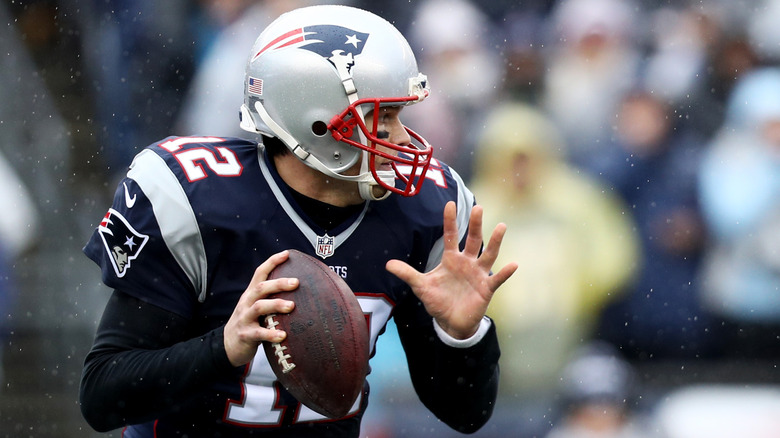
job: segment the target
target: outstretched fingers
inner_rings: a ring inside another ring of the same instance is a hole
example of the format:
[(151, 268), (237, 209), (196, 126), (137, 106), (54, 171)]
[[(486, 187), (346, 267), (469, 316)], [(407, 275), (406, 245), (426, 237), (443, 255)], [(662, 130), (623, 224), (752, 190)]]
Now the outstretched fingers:
[[(480, 264), (487, 269), (491, 269), (497, 258), (507, 228), (505, 224), (499, 223), (494, 229), (490, 239), (479, 260)], [(517, 269), (519, 265), (515, 262), (511, 262), (489, 277), (488, 282), (490, 288), (494, 293)]]
[(482, 240), (483, 210), (481, 206), (477, 205), (472, 207), (469, 220), (469, 229), (464, 250), (464, 254), (473, 257), (479, 256), (479, 253), (482, 246)]
[(444, 206), (443, 219), (443, 228), (444, 250), (447, 251), (458, 251), (459, 235), (457, 227), (457, 208), (455, 202), (450, 201)]
[[(471, 208), (469, 220), (469, 230), (463, 252), (466, 256), (477, 257), (481, 248), (482, 242), (482, 221), (483, 211), (481, 206), (477, 205)], [(457, 207), (455, 201), (449, 201), (445, 206), (443, 215), (444, 223), (444, 230), (443, 234), (445, 251), (459, 251), (459, 236), (457, 218)]]

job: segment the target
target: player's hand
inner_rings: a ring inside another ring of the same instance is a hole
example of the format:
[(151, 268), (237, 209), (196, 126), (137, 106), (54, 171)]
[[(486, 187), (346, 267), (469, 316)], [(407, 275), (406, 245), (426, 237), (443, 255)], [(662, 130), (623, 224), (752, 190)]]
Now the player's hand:
[(260, 344), (264, 341), (273, 342), (280, 342), (285, 339), (286, 335), (284, 331), (273, 329), (268, 329), (261, 325), (261, 316), (273, 313), (290, 313), (295, 305), (292, 301), (272, 298), (274, 293), (293, 290), (297, 288), (299, 283), (297, 278), (281, 278), (268, 280), (268, 276), (275, 267), (288, 259), (289, 251), (283, 251), (270, 257), (257, 268), (251, 281), (247, 288), (241, 296), (233, 312), (224, 329), (224, 343), (227, 355), (232, 365), (239, 366), (249, 363), (254, 357)]
[(472, 207), (469, 223), (469, 229), (464, 250), (460, 252), (456, 216), (456, 204), (451, 201), (444, 208), (444, 251), (440, 265), (427, 273), (421, 273), (401, 260), (389, 260), (386, 269), (407, 283), (424, 305), (427, 311), (448, 334), (457, 339), (466, 339), (475, 333), (494, 293), (517, 269), (517, 263), (510, 263), (494, 274), (490, 275), (491, 268), (497, 257), (506, 228), (504, 224), (497, 225), (492, 234), (490, 240), (482, 253), (479, 252), (482, 244), (482, 206)]

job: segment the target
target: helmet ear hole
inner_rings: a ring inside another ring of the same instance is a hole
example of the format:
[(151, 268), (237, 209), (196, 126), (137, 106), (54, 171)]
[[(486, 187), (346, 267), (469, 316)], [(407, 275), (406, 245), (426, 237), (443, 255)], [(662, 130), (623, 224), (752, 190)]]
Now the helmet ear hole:
[(319, 137), (326, 135), (328, 131), (326, 123), (320, 120), (316, 121), (312, 124), (311, 129), (313, 134)]

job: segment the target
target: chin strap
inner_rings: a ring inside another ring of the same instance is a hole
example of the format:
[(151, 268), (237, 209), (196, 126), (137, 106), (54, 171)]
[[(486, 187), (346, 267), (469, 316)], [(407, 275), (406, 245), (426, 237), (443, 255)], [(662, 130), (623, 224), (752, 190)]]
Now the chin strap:
[[(363, 200), (374, 201), (382, 200), (388, 197), (392, 192), (383, 188), (383, 195), (378, 197), (374, 195), (374, 187), (379, 186), (379, 184), (373, 176), (369, 167), (369, 153), (363, 149), (359, 174), (372, 176), (368, 180), (358, 183), (359, 194)], [(351, 105), (358, 100), (357, 90), (351, 75), (346, 69), (338, 69), (348, 100)], [(378, 171), (377, 175), (385, 184), (392, 185), (395, 178), (394, 172), (386, 171)], [(369, 144), (362, 130), (358, 129), (358, 133), (361, 143), (368, 146)], [(365, 117), (362, 108), (356, 107), (357, 116), (365, 123)]]
[[(374, 187), (379, 186), (368, 168), (368, 152), (364, 151), (362, 153), (362, 160), (360, 169), (360, 173), (365, 175), (366, 174), (371, 176), (370, 180), (363, 183), (358, 184), (359, 193), (362, 199), (367, 200), (382, 200), (388, 197), (392, 192), (386, 189), (382, 188), (383, 192), (382, 196), (378, 197), (374, 195)], [(393, 184), (395, 177), (394, 172), (386, 171), (378, 171), (376, 175), (386, 183)]]

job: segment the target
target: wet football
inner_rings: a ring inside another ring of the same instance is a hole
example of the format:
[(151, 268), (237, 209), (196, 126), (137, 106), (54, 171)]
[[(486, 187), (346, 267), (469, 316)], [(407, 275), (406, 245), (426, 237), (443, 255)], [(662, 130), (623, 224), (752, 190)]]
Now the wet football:
[(300, 402), (315, 411), (330, 418), (339, 418), (348, 414), (362, 391), (365, 378), (368, 371), (369, 349), (369, 335), (367, 323), (357, 299), (344, 280), (318, 259), (296, 250), (290, 250), (289, 258), (270, 273), (269, 278), (299, 278), (299, 287), (293, 291), (277, 293), (273, 296), (296, 302), (294, 310), (288, 314), (273, 314), (265, 316), (261, 322), (265, 326), (284, 330), (287, 334), (286, 339), (280, 343), (263, 342), (265, 354), (279, 382)]

